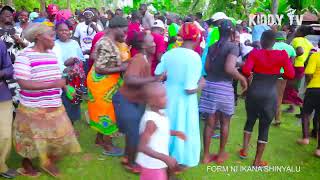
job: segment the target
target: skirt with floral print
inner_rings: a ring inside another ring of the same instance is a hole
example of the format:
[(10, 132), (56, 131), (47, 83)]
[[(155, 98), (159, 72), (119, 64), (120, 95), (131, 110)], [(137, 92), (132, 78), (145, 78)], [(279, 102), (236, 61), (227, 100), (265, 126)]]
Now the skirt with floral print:
[(39, 157), (40, 159), (40, 163), (43, 165), (48, 163), (48, 157), (53, 156), (60, 156), (68, 154), (80, 152), (81, 150), (80, 146), (76, 138), (72, 124), (67, 115), (64, 107), (62, 106), (58, 108), (32, 108), (26, 107), (20, 104), (17, 110), (17, 112), (13, 127), (13, 133), (15, 148), (17, 153), (23, 157), (31, 159)]

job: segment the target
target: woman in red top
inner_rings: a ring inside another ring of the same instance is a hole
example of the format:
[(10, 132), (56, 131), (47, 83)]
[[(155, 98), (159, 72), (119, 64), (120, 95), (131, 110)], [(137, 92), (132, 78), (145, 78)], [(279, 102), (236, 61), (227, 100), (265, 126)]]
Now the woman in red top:
[[(262, 49), (259, 50), (255, 49), (249, 55), (242, 69), (243, 74), (247, 77), (253, 76), (251, 84), (249, 88), (245, 102), (246, 103), (247, 119), (244, 130), (243, 149), (240, 150), (240, 158), (246, 158), (252, 131), (256, 121), (259, 117), (259, 132), (255, 159), (253, 165), (256, 166), (266, 166), (267, 162), (260, 161), (268, 139), (268, 131), (271, 123), (275, 116), (277, 104), (277, 92), (276, 85), (277, 79), (281, 76), (287, 79), (293, 79), (295, 74), (294, 69), (286, 52), (277, 50), (271, 50), (275, 42), (275, 33), (269, 29), (262, 34), (261, 41)], [(285, 70), (284, 74), (280, 74), (281, 67)]]

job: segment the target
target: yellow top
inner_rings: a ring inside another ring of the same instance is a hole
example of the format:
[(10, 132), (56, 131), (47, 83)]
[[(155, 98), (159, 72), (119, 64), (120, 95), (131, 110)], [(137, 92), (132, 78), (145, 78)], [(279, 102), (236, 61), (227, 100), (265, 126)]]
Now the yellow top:
[(130, 59), (131, 57), (130, 48), (127, 44), (123, 42), (124, 43), (119, 43), (117, 42), (116, 44), (120, 52), (120, 56), (123, 63), (124, 62)]
[(305, 70), (305, 74), (310, 75), (312, 75), (312, 78), (307, 87), (308, 88), (320, 88), (320, 52), (318, 52), (313, 54), (312, 54), (310, 58), (306, 68)]
[(303, 37), (297, 37), (293, 39), (291, 44), (294, 48), (295, 49), (299, 47), (302, 47), (304, 51), (304, 54), (300, 55), (302, 56), (297, 56), (294, 63), (294, 67), (304, 67), (304, 64), (308, 57), (310, 52), (313, 47), (312, 43), (310, 41)]

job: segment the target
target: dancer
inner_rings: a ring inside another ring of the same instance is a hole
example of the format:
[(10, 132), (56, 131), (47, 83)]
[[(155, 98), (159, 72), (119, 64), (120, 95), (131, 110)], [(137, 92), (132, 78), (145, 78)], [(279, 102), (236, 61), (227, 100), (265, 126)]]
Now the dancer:
[(197, 166), (199, 162), (200, 158), (201, 144), (200, 140), (199, 117), (197, 92), (203, 88), (204, 84), (204, 79), (201, 80), (201, 58), (194, 50), (197, 44), (198, 38), (198, 31), (193, 23), (188, 26), (183, 26), (191, 29), (183, 29), (184, 33), (182, 37), (184, 41), (182, 46), (171, 50), (167, 52), (163, 55), (160, 63), (157, 67), (155, 73), (157, 75), (161, 75), (163, 72), (169, 74), (165, 83), (168, 97), (168, 101), (166, 110), (170, 121), (170, 126), (172, 130), (181, 131), (185, 133), (189, 137), (187, 141), (182, 141), (176, 137), (171, 137), (169, 149), (170, 156), (174, 157), (177, 161), (181, 169)]
[[(308, 63), (306, 68), (305, 73), (307, 76), (307, 83), (308, 83), (306, 92), (304, 100), (303, 108), (302, 131), (303, 137), (297, 141), (300, 144), (304, 145), (309, 144), (309, 118), (313, 111), (315, 111), (315, 112), (314, 116), (317, 117), (316, 122), (317, 123), (319, 128), (320, 122), (319, 116), (320, 114), (320, 52), (318, 52), (311, 55), (311, 56)], [(320, 157), (320, 129), (318, 128), (318, 145), (315, 154), (318, 157)]]
[(248, 154), (249, 143), (252, 131), (256, 121), (259, 117), (259, 132), (256, 155), (253, 164), (255, 166), (266, 166), (269, 164), (261, 159), (266, 145), (268, 141), (268, 133), (270, 125), (276, 113), (277, 99), (277, 90), (276, 86), (277, 80), (280, 76), (280, 69), (283, 68), (284, 70), (282, 77), (286, 79), (292, 79), (294, 76), (294, 70), (286, 51), (272, 50), (272, 48), (275, 43), (275, 34), (271, 29), (262, 33), (261, 42), (262, 49), (260, 50), (254, 49), (249, 55), (242, 69), (243, 74), (247, 77), (253, 76), (253, 78), (247, 94), (246, 101), (247, 120), (244, 129), (243, 147), (240, 151), (240, 158), (247, 158)]
[(56, 177), (60, 175), (56, 162), (62, 155), (80, 152), (80, 146), (77, 140), (72, 126), (61, 100), (61, 93), (66, 84), (65, 80), (61, 78), (62, 76), (56, 56), (51, 50), (54, 44), (55, 33), (52, 28), (42, 24), (35, 23), (24, 32), (25, 37), (29, 42), (33, 42), (35, 45), (22, 51), (19, 55), (14, 66), (14, 74), (21, 88), (20, 95), (20, 102), (14, 123), (14, 128), (13, 133), (16, 152), (23, 157), (22, 164), (23, 169), (18, 169), (18, 173), (29, 176), (38, 176), (39, 172), (34, 167), (31, 160), (35, 158), (39, 157), (40, 161), (40, 165), (43, 170)]
[[(209, 115), (206, 121), (203, 134), (204, 148), (204, 154), (202, 162), (206, 164), (215, 161), (219, 164), (223, 163), (224, 161), (228, 159), (228, 153), (225, 152), (225, 146), (227, 143), (229, 132), (229, 127), (231, 118), (234, 113), (235, 103), (234, 98), (233, 79), (239, 80), (244, 92), (247, 88), (247, 82), (244, 76), (240, 74), (236, 67), (237, 59), (240, 53), (239, 48), (231, 39), (234, 29), (231, 20), (222, 20), (219, 26), (220, 38), (217, 43), (210, 47), (206, 63), (206, 70), (207, 74), (206, 79), (206, 85), (202, 91), (202, 94), (200, 100), (200, 112), (205, 113)], [(220, 142), (220, 146), (218, 154), (214, 156), (210, 155), (209, 151), (212, 133), (215, 127), (216, 121), (220, 121), (221, 129)]]
[(166, 91), (161, 83), (151, 83), (144, 86), (144, 89), (147, 106), (146, 110), (144, 114), (140, 123), (140, 140), (138, 148), (139, 153), (138, 153), (136, 161), (138, 164), (142, 166), (142, 171), (140, 176), (140, 180), (168, 180), (167, 171), (167, 167), (172, 172), (176, 171), (177, 165), (177, 161), (173, 158), (169, 156), (169, 142), (170, 136), (176, 136), (185, 142), (186, 138), (182, 132), (176, 131), (170, 131), (170, 123), (168, 118), (165, 114), (164, 110), (167, 102), (166, 97)]

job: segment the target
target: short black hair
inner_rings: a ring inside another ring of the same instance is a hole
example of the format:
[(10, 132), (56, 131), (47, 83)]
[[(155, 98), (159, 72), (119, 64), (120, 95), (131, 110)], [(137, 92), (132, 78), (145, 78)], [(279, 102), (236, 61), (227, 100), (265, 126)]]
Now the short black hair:
[(272, 31), (272, 30), (268, 30), (264, 32), (263, 33), (261, 37), (261, 40), (260, 40), (262, 48), (270, 48), (274, 46), (272, 45), (274, 45), (276, 41), (276, 37), (275, 32)]
[(3, 6), (0, 11), (0, 15), (1, 14), (5, 11), (10, 11), (8, 12), (14, 13), (14, 9), (10, 6), (6, 6), (8, 5), (4, 6)]
[(236, 31), (241, 32), (243, 31), (243, 26), (239, 24), (237, 24), (236, 27)]
[(142, 16), (140, 12), (138, 11), (133, 11), (131, 15), (132, 15), (131, 18), (132, 22), (133, 21), (141, 20), (142, 18)]
[(140, 4), (140, 9), (142, 7), (146, 7), (147, 9), (147, 4), (143, 3), (144, 4)]
[(186, 16), (184, 20), (184, 22), (193, 22), (193, 21), (192, 17), (188, 16)]
[(138, 50), (142, 50), (144, 42), (145, 36), (146, 36), (146, 32), (137, 32), (135, 31), (132, 38), (128, 40), (128, 45), (129, 45), (133, 48)]
[(111, 19), (109, 24), (109, 28), (117, 28), (126, 27), (128, 26), (128, 22), (127, 19), (124, 18), (119, 16), (116, 16)]
[(166, 17), (164, 16), (159, 16), (158, 19), (161, 20), (164, 24), (166, 21)]

